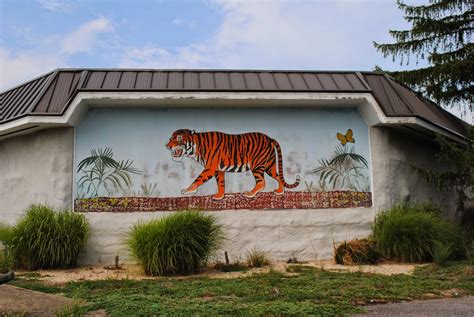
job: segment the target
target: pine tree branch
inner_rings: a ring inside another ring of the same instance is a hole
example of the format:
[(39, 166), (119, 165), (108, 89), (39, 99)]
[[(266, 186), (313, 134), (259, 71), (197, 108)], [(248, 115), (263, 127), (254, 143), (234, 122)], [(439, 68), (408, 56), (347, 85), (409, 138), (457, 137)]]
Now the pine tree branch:
[(447, 63), (458, 60), (466, 60), (464, 59), (470, 60), (474, 59), (474, 43), (470, 43), (457, 50), (441, 53), (433, 53), (428, 57), (428, 61), (433, 64), (440, 64)]
[(454, 11), (458, 10), (462, 11), (470, 8), (470, 0), (434, 0), (428, 5), (419, 5), (417, 6), (407, 5), (404, 0), (397, 0), (397, 4), (400, 9), (408, 15), (415, 15), (435, 18), (441, 16), (444, 12), (449, 11)]
[[(396, 56), (410, 55), (411, 54), (424, 58), (424, 51), (431, 50), (440, 50), (444, 51), (447, 50), (458, 49), (464, 45), (464, 39), (470, 39), (473, 28), (469, 27), (467, 28), (463, 28), (443, 34), (436, 35), (419, 39), (414, 39), (403, 41), (397, 41), (397, 43), (381, 44), (374, 41), (373, 43), (376, 49), (382, 53), (386, 57), (390, 55)], [(395, 32), (391, 30), (390, 33)]]
[[(413, 24), (412, 30), (407, 33), (402, 31), (400, 38), (397, 38), (398, 41), (402, 40), (406, 40), (405, 37), (409, 36), (410, 39), (421, 39), (432, 34), (443, 35), (456, 33), (463, 28), (472, 30), (471, 23), (474, 22), (472, 9), (459, 15), (445, 17), (439, 20), (420, 17), (404, 17), (407, 21)], [(396, 31), (392, 35), (397, 36)]]
[(393, 77), (406, 84), (412, 89), (421, 93), (426, 97), (439, 103), (446, 104), (458, 103), (458, 107), (462, 110), (467, 103), (472, 108), (471, 99), (474, 92), (472, 75), (474, 71), (472, 34), (474, 29), (474, 13), (471, 0), (424, 0), (430, 3), (423, 5), (407, 5), (404, 0), (397, 0), (398, 7), (405, 13), (405, 18), (413, 27), (409, 30), (389, 30), (390, 35), (394, 38), (395, 43), (380, 44), (374, 41), (374, 47), (386, 57), (392, 56), (393, 60), (400, 59), (400, 64), (409, 64), (412, 57), (416, 57), (416, 64), (421, 59), (427, 59), (430, 64), (429, 67), (413, 70), (390, 73)]
[(415, 90), (424, 92), (428, 98), (443, 103), (451, 103), (465, 100), (469, 101), (474, 92), (474, 88), (472, 78), (472, 73), (474, 73), (474, 62), (470, 60), (456, 61), (424, 68), (406, 71), (391, 72), (390, 75), (403, 82)]

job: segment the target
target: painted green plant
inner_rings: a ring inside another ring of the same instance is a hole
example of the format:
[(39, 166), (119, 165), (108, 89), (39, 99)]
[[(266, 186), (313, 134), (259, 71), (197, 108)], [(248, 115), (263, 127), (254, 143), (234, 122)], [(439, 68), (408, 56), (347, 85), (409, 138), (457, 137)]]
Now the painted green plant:
[(159, 196), (159, 192), (157, 189), (157, 183), (149, 184), (150, 183), (145, 183), (140, 185), (140, 195), (138, 196), (147, 197)]
[(104, 149), (100, 148), (91, 150), (91, 155), (81, 161), (78, 165), (78, 173), (80, 177), (78, 181), (78, 188), (82, 193), (83, 195), (87, 195), (90, 197), (97, 197), (101, 189), (103, 189), (110, 193), (112, 187), (115, 191), (131, 187), (131, 174), (141, 174), (140, 170), (133, 167), (133, 160), (122, 160), (118, 161), (113, 158), (113, 151), (109, 146)]
[(158, 189), (158, 184), (156, 183), (142, 183), (139, 189), (137, 190), (125, 190), (123, 191), (124, 195), (124, 196), (145, 197), (159, 197), (160, 193)]
[(326, 184), (334, 189), (343, 189), (345, 188), (356, 191), (369, 191), (368, 178), (366, 174), (368, 167), (368, 162), (363, 156), (355, 152), (355, 147), (347, 144), (336, 146), (335, 153), (331, 159), (322, 159), (318, 160), (319, 166), (309, 172), (318, 174), (320, 183)]

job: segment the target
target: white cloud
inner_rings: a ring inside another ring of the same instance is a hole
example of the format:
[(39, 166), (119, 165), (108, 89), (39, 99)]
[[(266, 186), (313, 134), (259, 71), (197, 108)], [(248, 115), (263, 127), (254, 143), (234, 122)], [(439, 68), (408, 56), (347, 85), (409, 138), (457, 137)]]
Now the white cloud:
[(98, 40), (98, 35), (101, 33), (114, 31), (113, 30), (112, 22), (104, 17), (99, 18), (91, 21), (84, 24), (79, 27), (74, 31), (70, 33), (65, 36), (62, 42), (62, 50), (67, 54), (71, 54), (81, 52), (88, 52), (96, 45)]
[(174, 19), (172, 22), (173, 24), (178, 25), (178, 26), (183, 24), (184, 22), (184, 20), (180, 19)]
[(0, 90), (3, 90), (59, 67), (67, 67), (71, 55), (80, 52), (91, 52), (94, 48), (103, 46), (98, 37), (101, 33), (113, 31), (112, 23), (104, 17), (100, 17), (79, 26), (71, 32), (63, 35), (58, 34), (44, 37), (38, 42), (30, 43), (35, 45), (27, 50), (18, 49), (14, 50), (7, 48), (4, 44), (0, 46)]
[(166, 49), (157, 45), (151, 44), (146, 44), (145, 46), (138, 48), (130, 48), (125, 50), (119, 67), (126, 67), (139, 68), (143, 67), (152, 68), (200, 68), (207, 67), (211, 62), (210, 58), (207, 54), (207, 50), (205, 46), (197, 44), (171, 50)]
[[(129, 48), (125, 50), (120, 66), (125, 67), (166, 67), (215, 68), (329, 69), (371, 69), (376, 63), (381, 64), (382, 57), (372, 46), (372, 40), (376, 39), (380, 40), (380, 34), (386, 37), (389, 19), (400, 20), (395, 14), (398, 10), (391, 2), (326, 1), (267, 1), (216, 0), (208, 2), (223, 14), (222, 22), (210, 38), (204, 41), (179, 47), (164, 47), (158, 43), (149, 42), (146, 46)], [(174, 25), (182, 25), (185, 21), (175, 18)], [(141, 50), (145, 50), (150, 53), (144, 57)], [(167, 54), (157, 53), (165, 49)]]
[(196, 21), (192, 20), (185, 20), (177, 18), (173, 20), (172, 23), (177, 26), (190, 28), (191, 29), (196, 27)]
[(61, 0), (38, 0), (39, 3), (41, 7), (47, 10), (52, 11), (61, 11), (68, 7), (68, 5), (67, 1)]
[(15, 54), (0, 46), (0, 90), (4, 90), (17, 84), (28, 80), (34, 77), (52, 70), (59, 67), (64, 66), (65, 62), (64, 57), (60, 55), (48, 54), (39, 54), (35, 52), (22, 52), (18, 54)]

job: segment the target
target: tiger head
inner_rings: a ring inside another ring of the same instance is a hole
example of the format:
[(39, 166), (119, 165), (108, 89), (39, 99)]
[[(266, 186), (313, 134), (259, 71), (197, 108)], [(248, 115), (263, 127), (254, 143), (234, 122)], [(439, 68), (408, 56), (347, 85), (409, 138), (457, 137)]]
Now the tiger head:
[(171, 137), (166, 145), (167, 149), (171, 150), (171, 155), (173, 160), (179, 162), (183, 160), (183, 156), (192, 157), (194, 153), (194, 149), (193, 134), (196, 132), (193, 130), (181, 129), (173, 132)]

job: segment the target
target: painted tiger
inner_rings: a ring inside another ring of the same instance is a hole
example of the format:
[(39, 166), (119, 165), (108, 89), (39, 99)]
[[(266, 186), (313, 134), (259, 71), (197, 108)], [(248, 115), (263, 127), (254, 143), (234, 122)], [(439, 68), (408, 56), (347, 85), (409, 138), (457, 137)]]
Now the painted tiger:
[(174, 131), (166, 146), (171, 152), (172, 160), (177, 161), (182, 161), (183, 157), (190, 157), (202, 165), (204, 169), (201, 173), (188, 188), (181, 191), (182, 194), (191, 194), (196, 193), (199, 187), (214, 176), (217, 182), (217, 192), (212, 199), (221, 200), (225, 194), (225, 172), (244, 172), (248, 170), (252, 171), (256, 183), (253, 189), (242, 194), (246, 197), (252, 198), (265, 188), (264, 172), (279, 182), (279, 186), (274, 192), (278, 194), (283, 194), (285, 188), (293, 188), (299, 185), (300, 177), (296, 175), (296, 181), (292, 184), (287, 184), (283, 176), (283, 164), (281, 148), (277, 141), (262, 133), (254, 132), (234, 135), (220, 132), (202, 132), (198, 133), (193, 130), (182, 129)]

